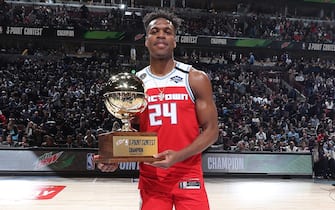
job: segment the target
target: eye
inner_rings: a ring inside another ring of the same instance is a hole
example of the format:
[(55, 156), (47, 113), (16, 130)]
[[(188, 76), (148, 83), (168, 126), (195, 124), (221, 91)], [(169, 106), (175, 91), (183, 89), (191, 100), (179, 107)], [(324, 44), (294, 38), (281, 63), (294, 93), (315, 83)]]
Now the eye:
[(158, 29), (156, 28), (152, 28), (149, 32), (149, 34), (154, 34), (158, 32)]
[(169, 35), (173, 34), (172, 30), (170, 29), (166, 29), (164, 32)]

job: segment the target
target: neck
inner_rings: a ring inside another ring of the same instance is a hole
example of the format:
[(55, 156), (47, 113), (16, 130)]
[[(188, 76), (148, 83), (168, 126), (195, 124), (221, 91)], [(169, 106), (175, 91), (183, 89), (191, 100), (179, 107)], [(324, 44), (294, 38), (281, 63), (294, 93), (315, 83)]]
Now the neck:
[(150, 70), (152, 74), (159, 76), (163, 76), (167, 74), (172, 71), (175, 66), (175, 61), (172, 59), (168, 59), (170, 60), (151, 60), (150, 63)]

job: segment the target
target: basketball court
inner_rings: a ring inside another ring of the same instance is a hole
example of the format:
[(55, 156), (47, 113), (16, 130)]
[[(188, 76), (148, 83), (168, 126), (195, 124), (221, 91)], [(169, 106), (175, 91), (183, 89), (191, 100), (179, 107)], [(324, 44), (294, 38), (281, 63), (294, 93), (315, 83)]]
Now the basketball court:
[[(0, 176), (0, 210), (112, 210), (135, 210), (139, 209), (139, 195), (137, 189), (137, 180), (129, 178), (67, 178), (52, 176)], [(230, 178), (206, 178), (206, 185), (211, 206), (211, 210), (267, 210), (303, 210), (335, 209), (335, 186), (332, 185), (335, 181), (327, 180), (316, 180), (308, 178), (304, 179), (298, 178), (287, 179), (277, 178)]]

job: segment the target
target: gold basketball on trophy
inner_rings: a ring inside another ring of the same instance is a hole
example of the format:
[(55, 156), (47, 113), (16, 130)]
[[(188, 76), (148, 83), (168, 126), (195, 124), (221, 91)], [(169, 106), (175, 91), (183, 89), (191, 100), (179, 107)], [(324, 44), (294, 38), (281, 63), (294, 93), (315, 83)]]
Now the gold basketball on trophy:
[(144, 89), (144, 83), (136, 75), (128, 73), (120, 73), (110, 77), (107, 83), (105, 83), (103, 90), (103, 97), (104, 103), (109, 113), (122, 121), (122, 128), (118, 131), (113, 131), (98, 135), (99, 147), (99, 157), (96, 162), (110, 163), (117, 162), (148, 162), (156, 160), (153, 155), (158, 153), (157, 137), (156, 133), (138, 132), (131, 126), (131, 121), (136, 115), (144, 110), (147, 105), (147, 101)]

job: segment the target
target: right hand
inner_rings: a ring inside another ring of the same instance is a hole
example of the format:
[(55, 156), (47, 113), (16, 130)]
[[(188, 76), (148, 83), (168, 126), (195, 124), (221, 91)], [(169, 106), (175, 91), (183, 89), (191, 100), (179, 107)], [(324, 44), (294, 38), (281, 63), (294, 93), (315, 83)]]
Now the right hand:
[[(117, 170), (118, 168), (118, 163), (98, 163), (97, 165), (98, 169), (99, 169), (103, 172), (113, 172)], [(94, 159), (97, 160), (95, 159), (99, 159), (99, 155), (94, 155)]]

